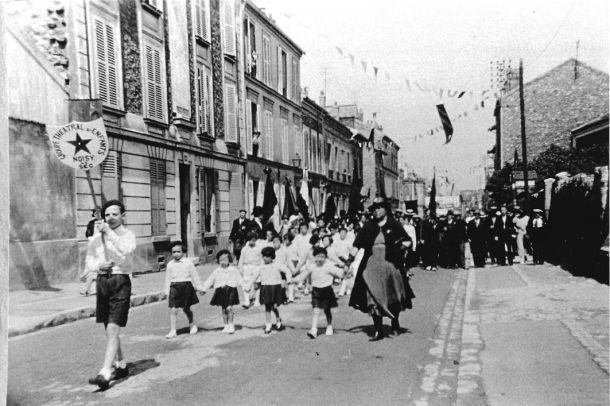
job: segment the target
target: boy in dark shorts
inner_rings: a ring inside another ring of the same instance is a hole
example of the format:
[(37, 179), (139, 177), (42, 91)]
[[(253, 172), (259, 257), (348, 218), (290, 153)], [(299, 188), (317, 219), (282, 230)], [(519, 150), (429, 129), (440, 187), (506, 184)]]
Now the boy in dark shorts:
[(103, 220), (96, 221), (95, 227), (100, 232), (95, 234), (89, 243), (87, 251), (86, 263), (89, 268), (97, 272), (97, 286), (96, 323), (104, 323), (107, 340), (107, 344), (103, 367), (96, 377), (89, 379), (90, 384), (97, 385), (102, 389), (107, 389), (111, 380), (127, 377), (128, 371), (121, 348), (119, 335), (121, 327), (126, 327), (130, 303), (131, 289), (132, 257), (136, 247), (136, 239), (135, 234), (124, 226), (125, 210), (123, 203), (117, 200), (110, 200), (103, 205), (101, 214)]

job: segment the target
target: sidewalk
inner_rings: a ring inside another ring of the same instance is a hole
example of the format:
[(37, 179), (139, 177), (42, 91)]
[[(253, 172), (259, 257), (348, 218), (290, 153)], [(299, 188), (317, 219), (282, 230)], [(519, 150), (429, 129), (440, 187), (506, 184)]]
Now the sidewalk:
[(491, 267), (469, 270), (465, 300), (458, 379), (457, 405), (607, 405), (609, 400), (608, 387), (609, 359), (609, 287), (589, 279), (575, 277), (558, 267), (550, 265), (516, 265), (508, 267)]
[[(34, 291), (26, 290), (9, 292), (9, 337), (30, 333), (43, 328), (56, 326), (81, 319), (95, 316), (96, 296), (83, 297), (80, 293), (84, 291), (85, 284), (80, 282), (53, 286), (56, 291)], [(166, 299), (164, 288), (166, 273), (161, 272), (136, 275), (132, 277), (132, 291), (131, 306), (134, 307)], [(203, 282), (218, 265), (214, 263), (196, 266), (196, 268)], [(90, 292), (95, 291), (95, 284), (90, 288)]]

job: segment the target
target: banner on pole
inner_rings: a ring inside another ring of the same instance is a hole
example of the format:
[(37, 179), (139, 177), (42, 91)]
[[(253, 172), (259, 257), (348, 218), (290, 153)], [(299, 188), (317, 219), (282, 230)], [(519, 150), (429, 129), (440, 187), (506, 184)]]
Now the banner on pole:
[(89, 170), (101, 164), (108, 154), (109, 148), (108, 138), (106, 132), (103, 120), (104, 119), (100, 118), (96, 120), (88, 122), (80, 122), (74, 121), (62, 126), (47, 126), (47, 131), (51, 144), (52, 150), (60, 161), (64, 164), (77, 169)]

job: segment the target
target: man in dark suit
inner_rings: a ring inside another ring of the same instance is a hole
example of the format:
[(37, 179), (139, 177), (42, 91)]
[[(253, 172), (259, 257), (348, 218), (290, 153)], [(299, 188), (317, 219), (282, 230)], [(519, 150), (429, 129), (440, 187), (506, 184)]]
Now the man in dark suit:
[(480, 217), (480, 213), (478, 210), (474, 212), (474, 219), (468, 223), (468, 237), (475, 267), (485, 267), (485, 252), (486, 230), (486, 226)]
[(462, 240), (462, 227), (455, 218), (452, 210), (449, 210), (447, 214), (447, 219), (442, 226), (443, 234), (443, 243), (445, 248), (447, 268), (452, 269), (459, 268), (461, 255), (460, 248), (460, 244)]
[(495, 223), (500, 213), (497, 209), (497, 206), (490, 206), (487, 218), (485, 222), (486, 230), (487, 248), (491, 262), (491, 264), (496, 264), (498, 261), (498, 244), (495, 238)]
[(527, 229), (527, 233), (530, 237), (530, 241), (532, 248), (533, 261), (534, 265), (539, 264), (544, 264), (543, 243), (544, 245), (544, 235), (546, 223), (542, 216), (543, 211), (540, 209), (534, 209), (534, 218), (530, 220)]
[(252, 213), (252, 220), (250, 220), (250, 227), (248, 232), (255, 232), (259, 235), (259, 239), (265, 239), (264, 230), (263, 220), (264, 212), (262, 206), (255, 206)]
[(436, 218), (436, 214), (432, 212), (424, 221), (422, 225), (421, 240), (420, 239), (423, 257), (423, 265), (427, 271), (428, 270), (436, 271), (439, 259), (439, 245), (440, 247), (439, 233), (440, 225)]
[(246, 217), (246, 213), (247, 213), (245, 209), (241, 209), (239, 213), (239, 218), (234, 220), (231, 232), (229, 238), (229, 240), (233, 242), (233, 248), (236, 259), (239, 261), (242, 249), (245, 243), (247, 233), (250, 227), (250, 221)]
[(516, 234), (512, 217), (508, 215), (507, 208), (503, 205), (500, 210), (500, 214), (496, 219), (494, 231), (495, 231), (495, 235), (494, 240), (498, 243), (497, 247), (498, 261), (501, 266), (505, 266), (507, 258), (509, 265), (513, 265), (513, 259), (514, 255), (513, 250), (513, 239), (516, 239)]

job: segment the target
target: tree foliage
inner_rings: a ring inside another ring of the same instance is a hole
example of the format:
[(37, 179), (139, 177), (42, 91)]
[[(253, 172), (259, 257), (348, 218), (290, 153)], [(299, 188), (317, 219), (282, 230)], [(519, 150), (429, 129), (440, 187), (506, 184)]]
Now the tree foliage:
[(596, 166), (603, 166), (608, 165), (608, 145), (598, 145), (584, 149), (579, 149), (563, 148), (553, 144), (549, 148), (534, 159), (528, 167), (533, 170), (542, 178), (553, 178), (557, 174), (561, 172), (567, 172), (571, 175), (582, 173), (593, 173)]
[(511, 182), (511, 176), (513, 169), (513, 165), (507, 162), (501, 170), (494, 172), (487, 182), (486, 189), (490, 193), (490, 197), (496, 205), (505, 204), (511, 204), (513, 197), (513, 192)]

